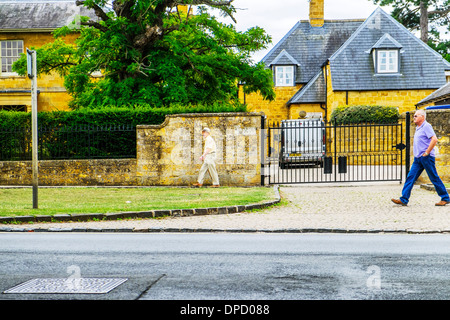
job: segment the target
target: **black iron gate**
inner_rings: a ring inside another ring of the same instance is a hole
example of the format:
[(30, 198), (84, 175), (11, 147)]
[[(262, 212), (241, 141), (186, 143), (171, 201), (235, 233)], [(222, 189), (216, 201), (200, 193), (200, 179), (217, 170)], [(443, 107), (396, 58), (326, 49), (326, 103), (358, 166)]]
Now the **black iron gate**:
[(262, 182), (272, 184), (316, 183), (337, 182), (397, 181), (402, 182), (403, 176), (409, 169), (409, 112), (404, 126), (402, 123), (394, 124), (372, 124), (336, 125), (325, 123), (318, 119), (287, 120), (276, 123), (265, 125), (264, 154), (262, 169)]

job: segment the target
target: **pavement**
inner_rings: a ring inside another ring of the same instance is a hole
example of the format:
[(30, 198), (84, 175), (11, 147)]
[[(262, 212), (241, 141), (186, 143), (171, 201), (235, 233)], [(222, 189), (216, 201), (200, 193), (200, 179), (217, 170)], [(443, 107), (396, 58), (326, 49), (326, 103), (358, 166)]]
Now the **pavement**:
[(434, 206), (440, 199), (433, 188), (425, 188), (418, 185), (414, 186), (408, 206), (399, 206), (392, 203), (390, 198), (399, 198), (403, 185), (396, 182), (379, 182), (364, 184), (320, 184), (282, 185), (274, 188), (274, 200), (279, 194), (282, 200), (277, 204), (263, 208), (254, 207), (250, 210), (231, 213), (194, 215), (174, 215), (158, 218), (143, 218), (97, 221), (63, 222), (42, 222), (22, 224), (13, 224), (3, 223), (0, 227), (0, 232), (196, 232), (278, 232), (305, 233), (309, 232), (332, 233), (450, 233), (450, 205), (440, 207)]

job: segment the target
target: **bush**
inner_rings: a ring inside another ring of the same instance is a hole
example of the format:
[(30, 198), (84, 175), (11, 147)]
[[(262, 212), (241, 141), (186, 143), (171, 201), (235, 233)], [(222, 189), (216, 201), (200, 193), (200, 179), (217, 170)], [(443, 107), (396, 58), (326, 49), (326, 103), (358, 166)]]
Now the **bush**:
[(333, 124), (351, 124), (372, 123), (383, 124), (398, 123), (399, 115), (398, 109), (396, 107), (382, 106), (366, 106), (342, 106), (335, 108), (332, 112), (331, 116), (331, 120)]

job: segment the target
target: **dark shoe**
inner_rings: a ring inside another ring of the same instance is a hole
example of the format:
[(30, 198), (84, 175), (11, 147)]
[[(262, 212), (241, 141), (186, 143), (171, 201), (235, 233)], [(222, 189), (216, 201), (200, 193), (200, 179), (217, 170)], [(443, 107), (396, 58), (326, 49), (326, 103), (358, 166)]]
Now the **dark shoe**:
[(399, 205), (406, 206), (408, 205), (404, 203), (401, 201), (402, 200), (397, 199), (391, 199), (392, 202)]
[(221, 186), (219, 185), (213, 185), (210, 187), (214, 188), (218, 188)]
[(435, 206), (444, 206), (450, 203), (450, 202), (441, 200), (441, 201), (435, 204)]
[(195, 182), (192, 186), (192, 187), (197, 188), (198, 188), (202, 187), (202, 184), (196, 183)]

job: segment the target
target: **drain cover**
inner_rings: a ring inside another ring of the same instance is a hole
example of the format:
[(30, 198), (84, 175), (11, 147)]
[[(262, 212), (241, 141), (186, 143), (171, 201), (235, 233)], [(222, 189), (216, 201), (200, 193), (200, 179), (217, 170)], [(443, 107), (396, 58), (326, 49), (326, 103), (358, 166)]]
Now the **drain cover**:
[(110, 291), (126, 281), (126, 278), (37, 278), (25, 282), (3, 292), (6, 293), (55, 293), (76, 294), (80, 293), (87, 294), (102, 294)]

